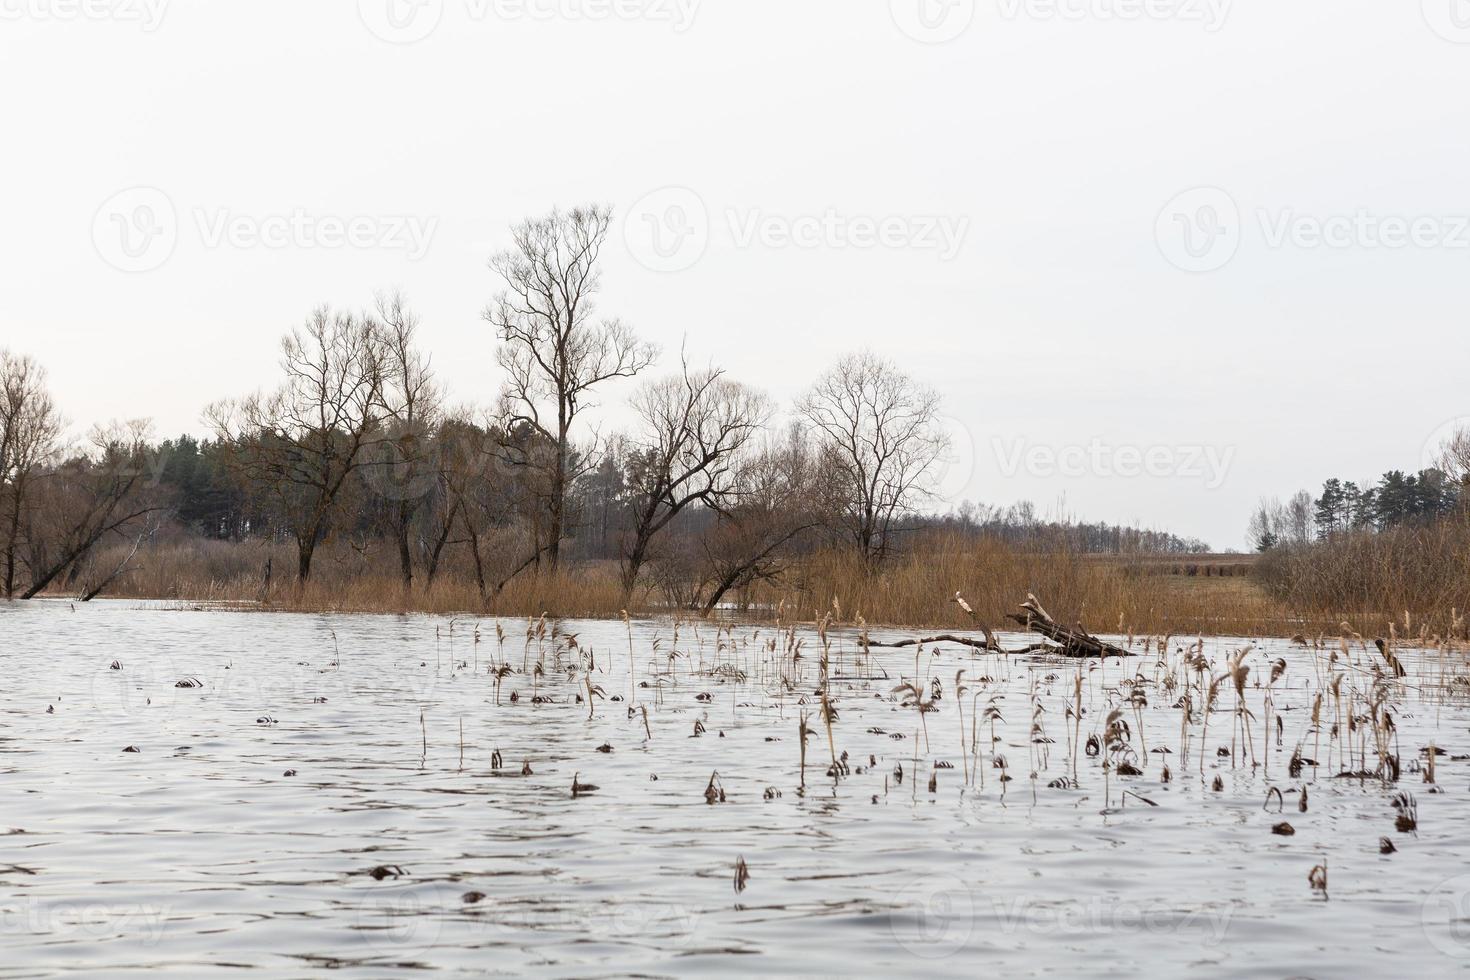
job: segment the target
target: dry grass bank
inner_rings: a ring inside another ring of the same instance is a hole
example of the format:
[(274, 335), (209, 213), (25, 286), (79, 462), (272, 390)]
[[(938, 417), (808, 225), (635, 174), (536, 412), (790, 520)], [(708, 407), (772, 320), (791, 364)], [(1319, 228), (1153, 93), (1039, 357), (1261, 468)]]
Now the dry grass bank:
[(1383, 531), (1346, 534), (1310, 545), (1275, 548), (1262, 557), (1256, 573), (1265, 590), (1279, 602), (1297, 608), (1361, 610), (1378, 610), (1379, 623), (1393, 618), (1400, 632), (1458, 633), (1456, 622), (1470, 607), (1470, 511), (1463, 510), (1451, 517), (1422, 527), (1406, 526)]
[(1103, 558), (1064, 551), (1027, 552), (996, 542), (936, 537), (870, 577), (847, 556), (837, 552), (815, 556), (782, 588), (769, 590), (768, 597), (809, 618), (816, 609), (829, 609), (834, 596), (847, 617), (860, 613), (870, 623), (909, 627), (965, 627), (972, 621), (950, 598), (961, 591), (983, 624), (1003, 624), (1028, 593), (1036, 594), (1056, 617), (1067, 622), (1081, 622), (1094, 631), (1186, 634), (1287, 635), (1325, 623), (1317, 617), (1301, 618), (1270, 598), (1246, 576), (1209, 577), (1166, 574), (1163, 570), (1139, 566), (1124, 558)]
[[(775, 582), (760, 583), (732, 596), (729, 615), (749, 621), (808, 621), (839, 606), (841, 619), (899, 628), (962, 628), (973, 624), (951, 598), (961, 591), (983, 623), (1000, 626), (1029, 592), (1038, 595), (1055, 616), (1099, 632), (1246, 635), (1336, 634), (1345, 619), (1364, 634), (1385, 632), (1390, 618), (1402, 621), (1401, 595), (1390, 591), (1267, 591), (1242, 557), (1201, 562), (1187, 559), (1085, 555), (1064, 550), (1024, 550), (997, 540), (937, 534), (913, 543), (909, 551), (868, 575), (847, 551), (829, 550), (804, 557)], [(203, 602), (238, 602), (270, 610), (450, 614), (616, 618), (626, 606), (633, 615), (668, 615), (672, 609), (660, 592), (646, 587), (625, 602), (613, 562), (567, 565), (559, 574), (523, 574), (492, 600), (483, 601), (468, 569), (452, 562), (430, 587), (420, 581), (407, 593), (384, 552), (339, 546), (323, 550), (307, 588), (298, 591), (293, 581), (294, 552), (289, 544), (175, 539), (153, 543), (108, 591), (107, 596)], [(1449, 610), (1442, 588), (1432, 593), (1424, 608)], [(1302, 573), (1268, 570), (1268, 584)], [(266, 589), (263, 571), (268, 559), (274, 571)], [(1345, 555), (1329, 567), (1353, 567)], [(97, 565), (107, 568), (112, 555), (102, 555)]]

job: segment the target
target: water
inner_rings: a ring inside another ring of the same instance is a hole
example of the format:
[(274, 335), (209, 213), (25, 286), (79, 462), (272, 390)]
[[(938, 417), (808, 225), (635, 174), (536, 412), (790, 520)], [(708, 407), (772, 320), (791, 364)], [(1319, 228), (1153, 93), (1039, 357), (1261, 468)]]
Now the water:
[[(794, 669), (776, 630), (698, 628), (635, 622), (632, 640), (640, 682), (663, 670), (662, 690), (632, 687), (624, 623), (564, 622), (581, 651), (544, 640), (545, 677), (519, 672), (539, 656), (521, 621), (506, 621), (505, 659), (517, 670), (497, 687), (489, 668), (500, 655), (493, 622), (428, 617), (284, 615), (53, 602), (0, 607), (0, 976), (339, 972), (348, 976), (530, 974), (557, 976), (746, 974), (1168, 976), (1450, 975), (1470, 965), (1470, 811), (1465, 802), (1470, 715), (1463, 700), (1430, 696), (1442, 673), (1438, 657), (1403, 653), (1410, 677), (1396, 699), (1401, 785), (1329, 778), (1325, 732), (1319, 774), (1290, 779), (1287, 760), (1309, 727), (1315, 655), (1277, 643), (1250, 657), (1256, 755), (1265, 756), (1261, 679), (1278, 655), (1291, 664), (1273, 694), (1286, 739), (1270, 749), (1270, 776), (1214, 754), (1231, 743), (1233, 689), (1211, 717), (1202, 779), (1196, 723), (1187, 761), (1180, 758), (1178, 696), (1150, 682), (1142, 715), (1149, 752), (1144, 776), (1105, 779), (1098, 758), (1082, 757), (1076, 790), (1047, 785), (1070, 774), (1068, 712), (1077, 665), (1033, 656), (1005, 663), (946, 642), (925, 652), (919, 674), (942, 681), (938, 710), (921, 718), (889, 693), (915, 670), (913, 650), (878, 651), (862, 664), (851, 632), (833, 633), (834, 741), (853, 771), (835, 784), (815, 696), (820, 644), (809, 629)], [(984, 765), (984, 785), (964, 786), (970, 717), (994, 697), (1006, 772)], [(1162, 677), (1151, 656), (1088, 671), (1082, 739), (1102, 728), (1109, 694), (1132, 671)], [(585, 677), (555, 668), (591, 651), (606, 700), (576, 704)], [(1396, 833), (1391, 797), (1405, 789), (1418, 797), (1418, 834)], [(1423, 783), (1414, 756), (1431, 738), (1451, 754), (1438, 760), (1438, 794)], [(805, 792), (800, 791), (798, 725), (802, 711), (813, 713)], [(1051, 743), (1031, 743), (1033, 685)], [(1330, 897), (1314, 894), (1307, 873), (1326, 859)], [(970, 679), (962, 728), (953, 678), (963, 668)], [(1286, 790), (1284, 814), (1262, 809), (1270, 784)], [(716, 770), (726, 802), (705, 802)], [(1235, 643), (1220, 640), (1205, 649), (1220, 662)], [(750, 881), (737, 893), (735, 864), (744, 859)], [(573, 798), (573, 776), (600, 788)], [(1379, 837), (1392, 837), (1398, 853), (1380, 856)], [(1291, 838), (1270, 832), (1282, 820), (1295, 825)], [(1295, 805), (1305, 778), (1310, 811)]]

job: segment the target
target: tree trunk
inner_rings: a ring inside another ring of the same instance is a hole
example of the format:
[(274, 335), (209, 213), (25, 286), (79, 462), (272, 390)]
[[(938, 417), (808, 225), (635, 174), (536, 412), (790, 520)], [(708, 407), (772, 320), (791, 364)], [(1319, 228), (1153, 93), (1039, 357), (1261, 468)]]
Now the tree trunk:
[(395, 525), (395, 533), (398, 548), (402, 581), (405, 592), (411, 590), (413, 579), (413, 564), (409, 533), (412, 514), (406, 503), (401, 503), (397, 511)]

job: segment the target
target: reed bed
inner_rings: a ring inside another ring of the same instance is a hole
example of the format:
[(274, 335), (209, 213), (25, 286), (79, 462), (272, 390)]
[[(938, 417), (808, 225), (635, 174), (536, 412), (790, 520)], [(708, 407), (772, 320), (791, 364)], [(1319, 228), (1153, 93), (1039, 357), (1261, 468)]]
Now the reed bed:
[[(819, 549), (791, 559), (777, 575), (730, 594), (719, 616), (756, 622), (814, 616), (836, 605), (872, 623), (903, 627), (950, 628), (967, 626), (969, 617), (942, 597), (964, 592), (982, 621), (999, 623), (1021, 595), (1042, 594), (1061, 619), (1125, 633), (1266, 636), (1334, 634), (1344, 620), (1363, 633), (1384, 631), (1390, 621), (1403, 622), (1403, 595), (1391, 591), (1284, 589), (1275, 565), (1264, 589), (1253, 576), (1179, 576), (1150, 556), (1084, 554), (1064, 547), (1024, 548), (994, 538), (935, 533), (918, 539), (874, 570), (866, 568), (844, 548)], [(406, 590), (381, 542), (361, 549), (338, 541), (322, 549), (311, 582), (299, 589), (293, 579), (294, 553), (289, 543), (252, 541), (237, 543), (178, 537), (150, 543), (106, 594), (116, 597), (226, 603), (271, 610), (540, 616), (616, 619), (626, 610), (634, 615), (685, 615), (666, 590), (643, 584), (630, 595), (623, 591), (615, 561), (568, 562), (555, 574), (533, 571), (512, 580), (501, 592), (482, 597), (471, 570), (458, 555), (446, 561), (432, 584), (422, 575)], [(96, 561), (103, 568), (117, 559), (106, 551)], [(1439, 587), (1431, 593), (1439, 601), (1453, 592)], [(1467, 608), (1469, 600), (1441, 607)], [(68, 595), (65, 585), (52, 594)]]

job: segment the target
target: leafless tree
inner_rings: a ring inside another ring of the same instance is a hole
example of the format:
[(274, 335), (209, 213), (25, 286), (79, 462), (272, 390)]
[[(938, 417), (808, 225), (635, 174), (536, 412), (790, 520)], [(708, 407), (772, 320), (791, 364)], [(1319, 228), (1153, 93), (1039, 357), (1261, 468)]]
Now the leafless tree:
[(1293, 495), (1286, 504), (1285, 514), (1284, 537), (1290, 544), (1307, 544), (1311, 539), (1313, 527), (1314, 501), (1310, 492), (1303, 490)]
[(770, 441), (757, 452), (744, 454), (738, 459), (734, 503), (722, 511), (715, 525), (703, 535), (701, 545), (704, 557), (701, 610), (707, 617), (729, 593), (749, 587), (754, 582), (776, 580), (786, 568), (793, 546), (819, 525), (815, 461), (800, 428), (793, 426), (782, 439)]
[(320, 308), (282, 340), (282, 365), (286, 378), (276, 392), (212, 406), (206, 414), (219, 439), (232, 443), (244, 480), (254, 494), (271, 502), (298, 547), (298, 585), (308, 582), (315, 550), (331, 530), (352, 475), (371, 462), (375, 441), (381, 439), (385, 415), (383, 357), (380, 330), (370, 318)]
[(771, 416), (767, 398), (749, 387), (727, 378), (721, 369), (691, 370), (685, 362), (682, 373), (645, 384), (632, 398), (632, 406), (640, 421), (639, 431), (631, 438), (631, 516), (623, 547), (623, 586), (630, 595), (656, 536), (688, 507), (698, 504), (721, 511), (734, 496), (739, 457)]
[(86, 559), (101, 541), (111, 535), (127, 536), (128, 530), (163, 508), (162, 498), (149, 474), (149, 423), (141, 420), (94, 429), (88, 449), (74, 453), (48, 473), (45, 499), (35, 506), (36, 515), (29, 544), (31, 578), (22, 598), (30, 599), (44, 591), (66, 572), (69, 582), (79, 576)]
[(866, 565), (873, 567), (888, 554), (905, 517), (913, 513), (927, 495), (937, 465), (948, 449), (948, 440), (939, 423), (940, 396), (871, 351), (847, 355), (826, 372), (797, 404), (798, 411), (818, 439), (824, 478), (831, 481), (836, 529), (855, 546)]
[(611, 209), (589, 206), (525, 221), (513, 229), (514, 247), (491, 258), (490, 266), (506, 283), (484, 315), (501, 340), (496, 359), (507, 375), (502, 397), (501, 426), (509, 432), (525, 426), (538, 438), (508, 447), (507, 459), (519, 466), (535, 469), (545, 487), (545, 525), (533, 546), (535, 559), (544, 554), (555, 571), (566, 531), (568, 490), (579, 477), (596, 464), (592, 448), (576, 451), (574, 427), (593, 389), (612, 379), (632, 377), (652, 363), (657, 351), (617, 320), (596, 320), (594, 298), (601, 284), (600, 254), (611, 224)]
[(13, 599), (33, 498), (46, 466), (54, 460), (63, 422), (47, 389), (44, 369), (32, 359), (0, 349), (0, 536), (0, 595)]
[(1452, 481), (1463, 484), (1470, 484), (1470, 426), (1463, 425), (1456, 428), (1453, 434), (1447, 438), (1441, 447), (1438, 466)]
[[(366, 472), (368, 484), (388, 503), (388, 524), (398, 552), (401, 578), (405, 589), (411, 588), (414, 575), (413, 530), (426, 499), (438, 489), (440, 477), (435, 435), (440, 421), (441, 396), (429, 358), (418, 347), (419, 318), (408, 309), (400, 293), (377, 298), (377, 328), (381, 343), (382, 389), (386, 430), (375, 444)], [(438, 547), (442, 549), (444, 537), (438, 537)]]

